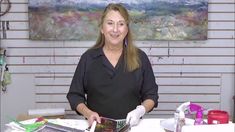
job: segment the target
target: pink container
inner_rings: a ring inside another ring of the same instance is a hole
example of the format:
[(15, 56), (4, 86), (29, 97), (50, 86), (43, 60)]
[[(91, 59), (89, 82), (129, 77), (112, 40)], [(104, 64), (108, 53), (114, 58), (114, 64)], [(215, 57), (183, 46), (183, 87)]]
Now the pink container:
[(208, 124), (227, 124), (229, 121), (229, 116), (227, 112), (226, 111), (216, 110), (210, 110), (208, 113)]

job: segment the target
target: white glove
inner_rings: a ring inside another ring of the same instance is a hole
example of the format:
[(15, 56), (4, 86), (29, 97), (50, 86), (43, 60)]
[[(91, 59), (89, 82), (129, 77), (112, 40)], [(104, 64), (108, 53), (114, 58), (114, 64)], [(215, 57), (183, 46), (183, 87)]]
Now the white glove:
[(126, 124), (128, 124), (129, 123), (131, 127), (137, 125), (139, 123), (139, 119), (144, 115), (146, 111), (144, 106), (142, 105), (140, 105), (136, 107), (137, 108), (128, 113), (126, 120)]

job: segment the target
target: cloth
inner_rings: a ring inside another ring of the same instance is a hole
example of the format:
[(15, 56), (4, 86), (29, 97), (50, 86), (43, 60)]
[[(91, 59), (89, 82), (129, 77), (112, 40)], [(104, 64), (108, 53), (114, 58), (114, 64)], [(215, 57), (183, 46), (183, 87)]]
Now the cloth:
[[(84, 103), (91, 107), (94, 111), (98, 110), (98, 113), (106, 109), (106, 113), (102, 113), (106, 116), (112, 118), (112, 114), (120, 110), (120, 117), (115, 116), (115, 119), (119, 118), (125, 118), (128, 112), (132, 110), (143, 101), (147, 99), (152, 99), (155, 103), (156, 107), (158, 103), (158, 89), (152, 69), (151, 65), (147, 56), (143, 51), (139, 50), (140, 57), (141, 63), (141, 67), (133, 72), (125, 72), (124, 67), (124, 62), (123, 55), (121, 56), (117, 65), (113, 67), (104, 54), (102, 48), (96, 49), (91, 49), (85, 52), (81, 57), (74, 75), (67, 97), (73, 110), (76, 110), (77, 104)], [(97, 108), (102, 106), (102, 110)], [(101, 88), (104, 88), (103, 94)], [(122, 107), (121, 103), (125, 103)], [(113, 108), (113, 107), (118, 108), (118, 110)], [(87, 94), (87, 99), (85, 95), (85, 94)], [(92, 96), (96, 96), (95, 98)], [(95, 101), (95, 103), (91, 102)]]
[(86, 87), (87, 95), (87, 104), (90, 109), (97, 112), (100, 116), (116, 119), (123, 119), (125, 118), (127, 113), (133, 109), (138, 105), (141, 103), (140, 95), (139, 94), (138, 89), (135, 88), (135, 79), (130, 72), (124, 72), (123, 64), (122, 66), (120, 63), (115, 67), (116, 74), (112, 75), (108, 74), (103, 66), (102, 60), (93, 62), (95, 63), (91, 65), (90, 69), (87, 73), (89, 82)]

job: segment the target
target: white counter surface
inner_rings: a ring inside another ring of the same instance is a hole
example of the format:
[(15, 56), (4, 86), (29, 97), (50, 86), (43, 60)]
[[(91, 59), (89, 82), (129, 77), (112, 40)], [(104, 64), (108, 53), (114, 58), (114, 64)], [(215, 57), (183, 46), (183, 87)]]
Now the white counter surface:
[[(220, 132), (222, 131), (227, 132), (235, 132), (235, 124), (231, 123), (227, 124), (219, 125), (205, 125), (197, 126), (187, 125), (182, 128), (182, 132), (209, 132), (207, 131)], [(160, 125), (160, 121), (166, 119), (150, 118), (148, 119), (141, 119), (138, 125), (133, 127), (132, 127), (130, 132), (166, 132)], [(86, 120), (78, 119), (48, 119), (48, 121), (53, 123), (62, 125), (70, 127), (79, 129), (84, 130), (87, 128), (88, 128), (88, 123)], [(32, 120), (28, 120), (21, 122), (24, 124), (30, 124), (34, 122), (36, 120), (34, 119), (30, 119)], [(10, 132), (15, 131), (8, 127), (9, 128), (4, 131), (6, 132)], [(13, 122), (10, 123), (5, 125), (7, 125), (12, 124)]]

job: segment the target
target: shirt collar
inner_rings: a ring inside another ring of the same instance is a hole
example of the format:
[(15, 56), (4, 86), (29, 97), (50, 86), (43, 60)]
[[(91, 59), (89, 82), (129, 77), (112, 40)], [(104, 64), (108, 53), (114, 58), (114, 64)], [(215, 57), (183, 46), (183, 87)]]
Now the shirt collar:
[(92, 57), (94, 58), (102, 56), (104, 56), (104, 53), (102, 47), (95, 49), (94, 50)]
[[(103, 51), (103, 47), (100, 47), (96, 49), (95, 48), (92, 56), (94, 58), (102, 56), (106, 56), (105, 55)], [(122, 51), (122, 53), (121, 57), (123, 57), (123, 52), (125, 51)]]

